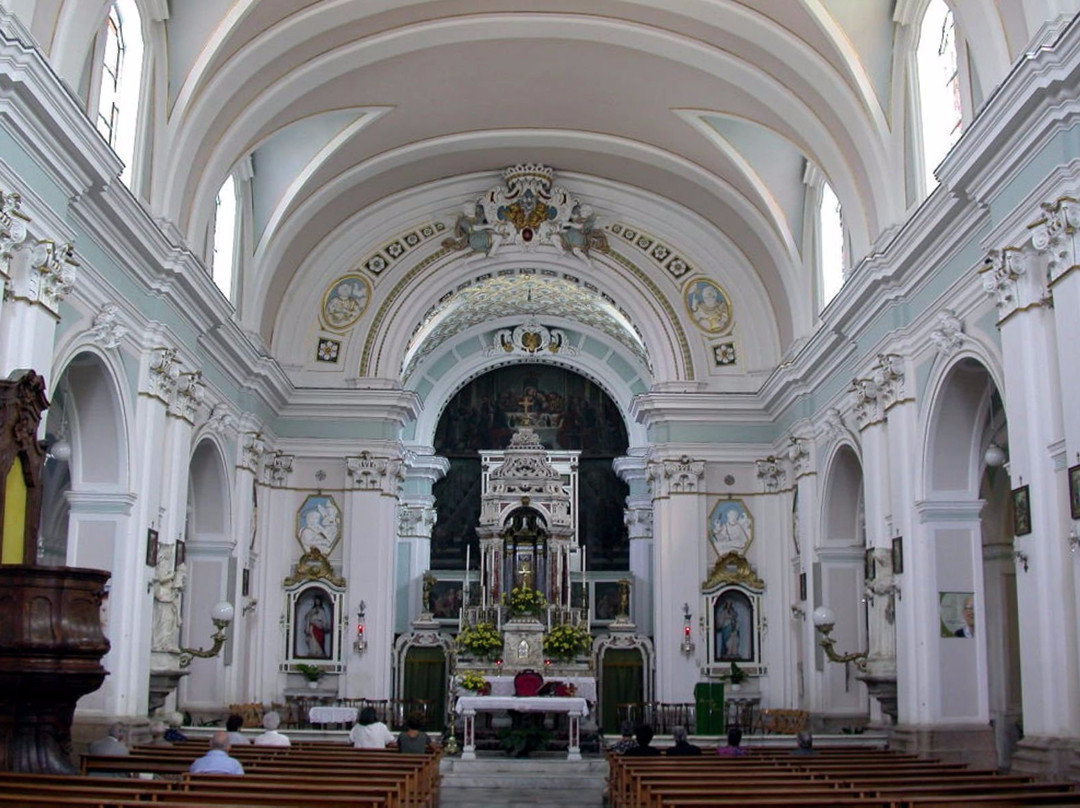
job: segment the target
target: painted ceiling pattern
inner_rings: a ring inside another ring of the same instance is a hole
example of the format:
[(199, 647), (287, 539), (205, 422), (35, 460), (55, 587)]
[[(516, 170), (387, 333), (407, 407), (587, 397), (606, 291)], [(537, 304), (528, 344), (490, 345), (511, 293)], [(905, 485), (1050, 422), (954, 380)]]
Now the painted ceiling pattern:
[(557, 277), (555, 272), (524, 269), (504, 271), (495, 276), (483, 276), (469, 286), (447, 294), (426, 316), (414, 334), (403, 365), (402, 378), (408, 378), (423, 359), (453, 336), (477, 325), (508, 317), (568, 320), (596, 329), (622, 345), (647, 367), (649, 363), (646, 347), (631, 322), (610, 297), (567, 276)]

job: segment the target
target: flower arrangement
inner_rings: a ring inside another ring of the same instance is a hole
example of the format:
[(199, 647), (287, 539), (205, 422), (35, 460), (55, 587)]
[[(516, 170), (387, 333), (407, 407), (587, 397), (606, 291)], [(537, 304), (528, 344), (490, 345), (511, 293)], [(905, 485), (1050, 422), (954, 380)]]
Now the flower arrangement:
[(503, 648), (503, 640), (499, 631), (491, 623), (478, 623), (473, 627), (463, 629), (459, 634), (457, 640), (458, 648), (474, 656), (490, 658), (500, 654)]
[(507, 606), (511, 615), (526, 615), (539, 616), (547, 604), (544, 595), (539, 591), (531, 588), (515, 587), (508, 593), (503, 593), (503, 604)]
[(460, 677), (459, 684), (462, 689), (478, 693), (483, 695), (490, 691), (490, 684), (486, 678), (478, 672), (472, 671), (467, 671)]
[(588, 651), (592, 643), (592, 636), (584, 627), (567, 624), (554, 626), (549, 633), (545, 635), (543, 648), (546, 655), (559, 660), (568, 661)]
[(300, 663), (295, 666), (296, 671), (302, 674), (308, 682), (316, 682), (324, 676), (326, 672), (324, 668), (319, 666), (305, 663)]
[(747, 677), (746, 672), (737, 666), (735, 662), (731, 662), (730, 671), (728, 679), (732, 685), (740, 685)]

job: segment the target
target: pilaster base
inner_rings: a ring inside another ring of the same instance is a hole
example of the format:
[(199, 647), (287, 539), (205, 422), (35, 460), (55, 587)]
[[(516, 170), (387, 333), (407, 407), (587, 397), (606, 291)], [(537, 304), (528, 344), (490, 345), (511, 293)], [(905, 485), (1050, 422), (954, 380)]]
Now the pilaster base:
[(1058, 780), (1066, 779), (1080, 781), (1080, 738), (1055, 738), (1038, 736), (1026, 737), (1019, 742), (1011, 762), (1010, 773), (1027, 774), (1047, 779)]
[(902, 725), (894, 728), (890, 734), (890, 748), (902, 752), (909, 752), (940, 759), (946, 762), (963, 763), (979, 769), (996, 769), (998, 765), (997, 754), (993, 729), (987, 725), (921, 726)]

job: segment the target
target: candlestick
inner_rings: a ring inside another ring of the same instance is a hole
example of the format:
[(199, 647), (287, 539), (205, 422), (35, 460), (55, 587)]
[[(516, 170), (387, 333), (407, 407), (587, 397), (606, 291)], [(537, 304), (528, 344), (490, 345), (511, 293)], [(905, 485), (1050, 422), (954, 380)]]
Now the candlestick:
[(470, 578), (471, 546), (467, 544), (466, 549), (466, 560), (464, 580), (464, 595), (463, 599), (466, 606), (469, 604), (470, 584)]

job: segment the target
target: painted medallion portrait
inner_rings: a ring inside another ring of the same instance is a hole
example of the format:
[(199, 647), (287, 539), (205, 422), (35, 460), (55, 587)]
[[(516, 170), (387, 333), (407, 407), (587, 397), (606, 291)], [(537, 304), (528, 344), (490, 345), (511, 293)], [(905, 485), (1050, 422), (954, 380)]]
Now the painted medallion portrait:
[(735, 552), (741, 555), (745, 554), (753, 539), (751, 515), (741, 500), (719, 500), (711, 511), (708, 521), (709, 538), (719, 557), (731, 552)]
[(365, 279), (358, 275), (346, 275), (336, 280), (329, 288), (324, 297), (321, 311), (323, 321), (327, 327), (336, 330), (346, 330), (358, 321), (366, 309), (371, 293), (370, 287)]
[(297, 538), (306, 553), (317, 551), (324, 556), (329, 556), (340, 540), (341, 530), (340, 510), (331, 496), (325, 495), (312, 495), (307, 497), (297, 514)]
[(731, 310), (728, 298), (721, 288), (711, 280), (697, 277), (689, 282), (684, 291), (684, 301), (686, 308), (696, 325), (703, 331), (710, 334), (722, 334), (731, 329)]

